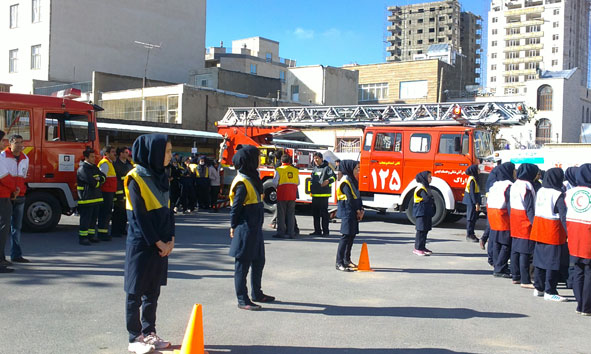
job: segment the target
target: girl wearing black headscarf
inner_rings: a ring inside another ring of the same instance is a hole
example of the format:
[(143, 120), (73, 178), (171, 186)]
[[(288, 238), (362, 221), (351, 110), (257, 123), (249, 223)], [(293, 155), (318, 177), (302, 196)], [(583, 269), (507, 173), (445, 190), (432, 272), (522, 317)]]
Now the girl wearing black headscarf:
[(591, 202), (591, 164), (587, 163), (579, 167), (576, 174), (576, 179), (577, 187), (572, 188), (566, 192), (565, 200), (567, 209), (566, 220), (567, 232), (569, 240), (568, 245), (571, 258), (574, 263), (573, 278), (573, 290), (577, 303), (576, 313), (586, 316), (591, 316)]
[(511, 251), (511, 235), (510, 230), (509, 207), (510, 188), (514, 179), (515, 165), (510, 162), (505, 162), (493, 170), (495, 181), (489, 189), (487, 203), (487, 213), (490, 226), (490, 246), (493, 246), (493, 265), (494, 269), (493, 274), (496, 277), (511, 278), (508, 263)]
[[(229, 194), (231, 205), (231, 227), (230, 232), (231, 242), (229, 255), (235, 258), (235, 272), (234, 277), (235, 287), (238, 303), (238, 308), (246, 310), (260, 310), (261, 306), (253, 302), (272, 302), (276, 298), (264, 294), (261, 289), (262, 275), (265, 262), (265, 253), (262, 227), (264, 220), (264, 208), (262, 200), (263, 186), (257, 169), (259, 165), (259, 150), (251, 145), (243, 145), (243, 147), (235, 153), (232, 162), (238, 172), (232, 183)], [(251, 270), (251, 299), (248, 295), (246, 279), (250, 268)]]
[(336, 193), (338, 202), (337, 217), (341, 218), (341, 226), (340, 231), (342, 235), (338, 246), (336, 258), (336, 269), (340, 271), (351, 271), (357, 269), (357, 265), (351, 261), (351, 249), (355, 237), (359, 232), (359, 221), (363, 218), (364, 212), (358, 188), (359, 162), (352, 160), (341, 160), (339, 167), (339, 172), (343, 173), (341, 178), (338, 182)]
[[(129, 333), (129, 352), (145, 352), (149, 349), (163, 349), (170, 346), (170, 342), (163, 340), (156, 335), (155, 323), (157, 303), (161, 286), (167, 283), (168, 256), (173, 249), (175, 232), (174, 215), (170, 208), (169, 193), (169, 179), (164, 167), (169, 164), (172, 157), (172, 146), (166, 135), (158, 134), (140, 135), (133, 144), (132, 155), (137, 166), (125, 176), (124, 189), (127, 200), (126, 208), (129, 227), (126, 245), (124, 280), (124, 287), (127, 294), (126, 309), (127, 329)], [(143, 310), (140, 323), (140, 306)]]
[(545, 174), (541, 187), (537, 193), (535, 205), (535, 214), (530, 239), (536, 242), (534, 252), (533, 263), (535, 267), (534, 278), (534, 296), (544, 296), (545, 299), (553, 301), (567, 301), (564, 297), (559, 296), (556, 288), (560, 275), (561, 259), (566, 247), (566, 231), (563, 223), (566, 216), (566, 206), (562, 189), (563, 185), (564, 173), (561, 168), (550, 168)]
[(517, 284), (521, 283), (521, 287), (531, 289), (535, 288), (531, 282), (529, 270), (535, 245), (535, 242), (530, 240), (531, 230), (535, 213), (535, 205), (536, 193), (534, 189), (533, 183), (539, 172), (539, 168), (536, 165), (528, 163), (522, 163), (517, 171), (517, 179), (510, 188), (510, 225), (512, 241), (511, 246), (511, 268), (513, 283)]
[(466, 241), (473, 242), (479, 242), (478, 238), (475, 235), (475, 224), (477, 220), (480, 209), (481, 196), (480, 195), (480, 189), (478, 183), (478, 173), (479, 175), (478, 165), (472, 165), (467, 168), (465, 172), (469, 177), (466, 184), (463, 200), (463, 202), (466, 206)]
[(565, 179), (563, 183), (563, 191), (567, 192), (566, 191), (577, 186), (577, 181), (576, 176), (578, 168), (579, 167), (573, 166), (575, 167), (568, 167), (565, 172)]
[(416, 220), (415, 223), (416, 230), (414, 254), (420, 256), (428, 256), (432, 254), (432, 251), (426, 248), (426, 242), (428, 231), (430, 231), (432, 227), (432, 220), (435, 210), (434, 202), (430, 184), (432, 179), (430, 171), (422, 171), (415, 178), (418, 185), (415, 189), (414, 196), (413, 214)]

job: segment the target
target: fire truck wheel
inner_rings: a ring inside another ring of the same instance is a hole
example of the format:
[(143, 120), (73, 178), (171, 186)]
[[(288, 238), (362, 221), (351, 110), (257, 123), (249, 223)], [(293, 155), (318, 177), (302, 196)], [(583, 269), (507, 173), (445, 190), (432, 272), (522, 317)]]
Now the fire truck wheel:
[[(432, 226), (437, 226), (443, 222), (447, 215), (447, 211), (445, 207), (445, 202), (440, 192), (435, 189), (433, 193), (435, 208), (435, 214), (432, 219)], [(413, 211), (414, 200), (411, 196), (407, 206), (406, 213), (407, 217), (411, 223), (415, 224), (416, 220), (414, 216)]]
[(276, 189), (271, 179), (267, 179), (263, 184), (264, 198), (263, 197), (264, 206), (265, 210), (274, 213), (276, 209), (277, 197)]
[(39, 191), (35, 191), (26, 197), (23, 219), (23, 226), (25, 230), (32, 232), (46, 232), (55, 228), (59, 222), (61, 217), (61, 207), (59, 201), (50, 193)]

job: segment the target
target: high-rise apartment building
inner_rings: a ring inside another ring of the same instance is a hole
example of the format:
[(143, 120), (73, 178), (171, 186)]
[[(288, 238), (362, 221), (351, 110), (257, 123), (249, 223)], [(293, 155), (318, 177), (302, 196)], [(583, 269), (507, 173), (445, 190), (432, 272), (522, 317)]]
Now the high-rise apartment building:
[[(145, 72), (150, 79), (173, 82), (186, 82), (192, 72), (204, 66), (206, 0), (137, 1), (133, 0), (87, 0), (67, 1), (45, 0), (15, 0), (0, 2), (0, 39), (0, 83), (11, 84), (11, 92), (33, 93), (33, 80), (49, 81), (57, 83), (90, 82), (93, 70), (117, 74), (143, 77)], [(161, 47), (150, 50), (148, 63), (146, 47), (134, 41), (156, 44)]]
[(541, 71), (557, 71), (579, 68), (582, 74), (581, 85), (587, 86), (589, 50), (589, 0), (492, 0), (488, 18), (487, 86), (491, 92), (500, 95), (520, 94), (525, 93), (526, 88), (525, 81), (538, 79)]
[(466, 58), (459, 62), (462, 66), (462, 80), (465, 85), (470, 85), (479, 82), (480, 70), (481, 17), (469, 12), (462, 12), (459, 2), (455, 0), (440, 1), (402, 6), (391, 6), (387, 8), (390, 13), (388, 17), (390, 24), (387, 29), (390, 33), (388, 40), (391, 45), (387, 48), (388, 54), (387, 61), (403, 61), (421, 59), (431, 45), (436, 44), (449, 44), (456, 51)]

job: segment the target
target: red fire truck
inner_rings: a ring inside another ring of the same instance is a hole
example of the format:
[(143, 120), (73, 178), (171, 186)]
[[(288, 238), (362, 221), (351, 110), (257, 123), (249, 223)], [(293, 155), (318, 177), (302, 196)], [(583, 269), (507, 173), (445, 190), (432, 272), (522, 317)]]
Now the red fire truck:
[[(260, 175), (265, 187), (265, 203), (273, 204), (274, 188), (271, 182), (273, 171), (270, 151), (279, 148), (273, 144), (273, 138), (291, 132), (308, 128), (327, 129), (360, 128), (363, 132), (363, 141), (359, 157), (360, 163), (359, 189), (365, 206), (381, 211), (405, 211), (409, 219), (414, 222), (412, 213), (413, 193), (416, 186), (415, 177), (417, 173), (426, 170), (432, 171), (436, 210), (433, 220), (435, 226), (447, 218), (458, 219), (463, 207), (461, 203), (467, 179), (464, 171), (470, 164), (479, 164), (482, 187), (493, 165), (493, 139), (490, 127), (523, 124), (529, 119), (526, 108), (522, 102), (498, 102), (468, 103), (464, 102), (431, 104), (318, 107), (260, 107), (230, 108), (222, 120), (217, 122), (218, 132), (227, 137), (222, 162), (229, 165), (237, 144), (251, 144), (262, 148)], [(305, 190), (311, 171), (303, 168), (300, 172), (299, 194), (303, 202), (312, 200)], [(233, 176), (231, 169), (225, 181), (230, 181)]]
[(79, 96), (79, 90), (70, 89), (55, 95), (60, 97), (6, 93), (0, 93), (0, 129), (6, 133), (6, 139), (12, 134), (20, 134), (23, 138), (25, 147), (24, 151), (31, 160), (26, 181), (27, 187), (25, 208), (23, 222), (26, 229), (39, 232), (52, 230), (58, 223), (62, 214), (71, 214), (77, 205), (76, 180), (76, 172), (84, 149), (88, 146), (98, 151), (99, 143), (95, 112), (102, 109), (97, 106), (72, 100), (75, 96)]

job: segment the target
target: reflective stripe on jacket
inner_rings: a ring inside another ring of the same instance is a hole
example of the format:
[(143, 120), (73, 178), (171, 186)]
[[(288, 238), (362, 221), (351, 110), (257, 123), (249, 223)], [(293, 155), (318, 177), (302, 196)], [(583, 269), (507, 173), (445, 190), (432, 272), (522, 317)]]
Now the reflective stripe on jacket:
[(231, 205), (233, 205), (234, 201), (235, 192), (235, 188), (238, 183), (243, 183), (247, 190), (247, 196), (243, 204), (246, 205), (260, 203), (262, 199), (261, 195), (256, 191), (254, 187), (248, 179), (241, 174), (239, 172), (231, 184), (229, 197)]

